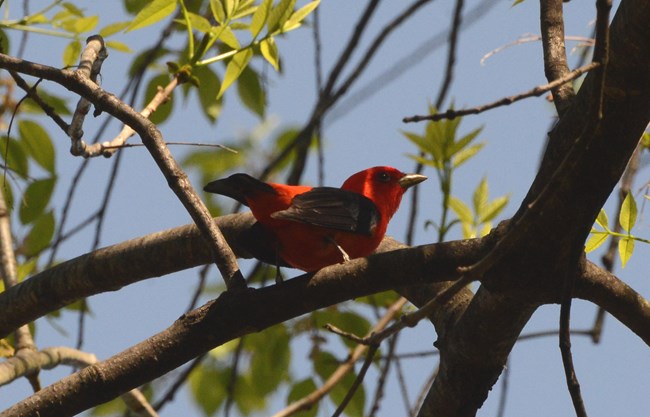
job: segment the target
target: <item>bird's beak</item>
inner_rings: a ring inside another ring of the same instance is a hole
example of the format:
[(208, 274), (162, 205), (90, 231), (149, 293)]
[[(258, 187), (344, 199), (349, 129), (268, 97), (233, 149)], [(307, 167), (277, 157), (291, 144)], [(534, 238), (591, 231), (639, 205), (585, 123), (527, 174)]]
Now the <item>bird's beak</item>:
[(426, 180), (427, 178), (426, 176), (418, 174), (405, 174), (403, 177), (398, 180), (399, 185), (405, 190), (413, 186)]

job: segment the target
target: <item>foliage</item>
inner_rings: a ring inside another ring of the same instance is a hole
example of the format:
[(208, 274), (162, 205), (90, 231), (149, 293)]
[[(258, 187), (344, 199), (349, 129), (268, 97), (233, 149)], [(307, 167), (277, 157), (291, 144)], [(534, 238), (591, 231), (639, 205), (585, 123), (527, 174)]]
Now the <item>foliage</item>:
[[(635, 241), (646, 243), (650, 243), (650, 239), (646, 239), (633, 235), (631, 232), (636, 223), (638, 211), (636, 200), (631, 193), (628, 192), (621, 206), (620, 214), (618, 220), (620, 226), (625, 233), (621, 233), (613, 231), (609, 228), (609, 219), (604, 209), (601, 209), (595, 223), (603, 229), (601, 230), (595, 227), (592, 228), (590, 237), (587, 241), (585, 247), (585, 252), (591, 252), (595, 250), (605, 242), (609, 237), (618, 239), (618, 253), (621, 260), (622, 267), (625, 267), (634, 252), (635, 246)], [(650, 199), (647, 195), (643, 197)]]
[[(499, 197), (488, 203), (488, 186), (487, 179), (483, 179), (475, 190), (473, 198), (473, 210), (459, 199), (452, 195), (453, 175), (458, 168), (473, 157), (481, 150), (485, 143), (473, 143), (483, 128), (478, 128), (459, 138), (457, 130), (463, 118), (456, 118), (451, 120), (431, 121), (426, 124), (425, 131), (422, 135), (411, 132), (403, 131), (403, 135), (418, 147), (420, 154), (409, 156), (420, 164), (434, 168), (436, 172), (442, 196), (442, 212), (440, 221), (437, 223), (431, 220), (426, 223), (432, 225), (438, 232), (438, 241), (444, 241), (447, 233), (454, 224), (461, 223), (464, 238), (479, 237), (488, 233), (491, 228), (491, 221), (506, 207), (508, 200), (507, 196)], [(458, 219), (451, 221), (447, 220), (450, 208), (456, 215)], [(438, 111), (430, 105), (429, 113), (434, 114)]]

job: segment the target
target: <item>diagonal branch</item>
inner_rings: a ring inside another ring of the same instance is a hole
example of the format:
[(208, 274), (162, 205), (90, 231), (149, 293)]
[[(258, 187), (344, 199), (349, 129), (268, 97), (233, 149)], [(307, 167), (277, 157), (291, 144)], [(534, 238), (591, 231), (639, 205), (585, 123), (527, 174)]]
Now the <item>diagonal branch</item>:
[(228, 246), (222, 234), (214, 223), (206, 207), (192, 186), (187, 176), (178, 165), (171, 154), (165, 146), (161, 133), (154, 124), (111, 94), (107, 93), (93, 82), (80, 74), (72, 71), (62, 70), (0, 54), (0, 68), (16, 71), (53, 81), (67, 88), (92, 102), (97, 108), (108, 113), (134, 128), (139, 135), (167, 180), (170, 187), (177, 196), (199, 228), (204, 233), (211, 249), (213, 258), (222, 275), (228, 289), (237, 289), (245, 286), (245, 282), (232, 251)]

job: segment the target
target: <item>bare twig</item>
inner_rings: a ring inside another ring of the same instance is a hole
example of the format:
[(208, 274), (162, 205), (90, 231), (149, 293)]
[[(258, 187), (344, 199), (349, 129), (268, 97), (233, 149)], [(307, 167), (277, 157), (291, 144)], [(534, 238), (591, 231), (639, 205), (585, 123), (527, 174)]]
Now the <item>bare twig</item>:
[(36, 88), (43, 79), (39, 79), (31, 88), (24, 79), (15, 71), (9, 71), (11, 76), (19, 87), (24, 90), (27, 94), (45, 113), (49, 117), (66, 133), (69, 131), (70, 125), (59, 116), (50, 105), (44, 102), (42, 98), (38, 94)]
[(353, 383), (346, 395), (333, 414), (332, 417), (337, 417), (341, 415), (347, 405), (351, 400), (362, 382), (368, 369), (372, 363), (372, 361), (378, 349), (379, 345), (375, 345), (369, 347), (364, 363)]
[[(352, 352), (346, 361), (339, 366), (330, 376), (321, 387), (299, 400), (294, 402), (279, 412), (273, 415), (273, 417), (287, 417), (303, 410), (309, 409), (314, 404), (318, 402), (340, 382), (346, 374), (352, 370), (356, 361), (366, 352), (367, 346), (363, 344), (359, 344)], [(376, 332), (386, 327), (395, 316), (399, 313), (406, 302), (405, 298), (401, 297), (387, 309), (387, 311), (374, 327), (371, 332)]]
[(438, 113), (431, 115), (418, 115), (404, 118), (403, 121), (406, 123), (423, 121), (425, 120), (438, 121), (444, 119), (451, 119), (462, 116), (476, 114), (502, 106), (509, 105), (517, 101), (531, 97), (540, 96), (558, 86), (569, 82), (577, 78), (587, 72), (599, 67), (600, 63), (596, 62), (592, 62), (568, 73), (563, 77), (547, 84), (538, 86), (526, 92), (500, 99), (491, 103), (471, 108), (456, 110), (448, 110), (442, 113)]
[[(526, 35), (522, 36), (516, 40), (507, 44), (496, 48), (490, 51), (481, 58), (479, 62), (481, 65), (485, 65), (486, 61), (495, 55), (511, 47), (523, 44), (525, 43), (541, 41), (543, 37), (540, 35)], [(578, 36), (566, 36), (564, 40), (581, 42), (584, 45), (593, 46), (595, 42), (593, 38), (584, 37)]]
[[(453, 74), (455, 66), (458, 40), (458, 34), (461, 28), (463, 4), (464, 0), (457, 0), (454, 13), (448, 41), (449, 45), (445, 73), (441, 87), (436, 100), (435, 107), (437, 110), (441, 107), (445, 100), (453, 79)], [(419, 190), (414, 190), (411, 194), (411, 204), (406, 236), (406, 244), (412, 245), (414, 239), (415, 227), (416, 222), (419, 196)], [(422, 173), (424, 166), (419, 161), (416, 165), (414, 172), (418, 174)], [(420, 157), (424, 157), (424, 152), (420, 150)]]

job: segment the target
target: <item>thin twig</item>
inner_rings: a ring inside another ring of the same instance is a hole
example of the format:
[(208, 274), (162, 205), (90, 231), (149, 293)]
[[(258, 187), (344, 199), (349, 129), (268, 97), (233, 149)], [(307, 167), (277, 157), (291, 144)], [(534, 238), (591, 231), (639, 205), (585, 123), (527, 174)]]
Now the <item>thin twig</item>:
[(366, 355), (366, 359), (363, 365), (349, 390), (346, 395), (333, 414), (332, 417), (337, 417), (341, 415), (345, 408), (351, 400), (364, 379), (368, 369), (372, 363), (374, 356), (380, 346), (376, 345), (374, 346), (370, 346)]
[(538, 86), (526, 92), (500, 99), (491, 103), (471, 108), (456, 110), (448, 110), (442, 113), (438, 113), (431, 115), (418, 115), (404, 118), (403, 122), (408, 123), (413, 122), (417, 122), (426, 120), (437, 121), (444, 119), (453, 119), (461, 116), (477, 114), (502, 106), (506, 106), (523, 99), (542, 95), (551, 90), (559, 85), (567, 83), (577, 78), (587, 72), (600, 67), (600, 62), (592, 62), (568, 73), (563, 77), (547, 84)]
[[(357, 360), (366, 352), (367, 346), (363, 344), (359, 344), (352, 352), (346, 361), (339, 366), (328, 378), (321, 387), (301, 399), (290, 404), (284, 409), (273, 415), (273, 417), (288, 417), (302, 410), (308, 409), (330, 392), (343, 378), (346, 374), (352, 370)], [(387, 326), (400, 311), (406, 302), (405, 297), (401, 297), (389, 307), (383, 316), (374, 326), (371, 333), (379, 331)]]
[[(454, 13), (448, 41), (449, 45), (444, 78), (434, 108), (439, 109), (445, 101), (452, 82), (456, 59), (458, 40), (458, 34), (461, 29), (463, 4), (463, 0), (457, 0)], [(406, 244), (411, 245), (413, 244), (417, 214), (419, 195), (419, 190), (414, 189), (411, 195), (411, 204), (406, 236)], [(420, 174), (423, 172), (424, 165), (420, 162), (416, 163), (415, 173)], [(420, 157), (424, 157), (424, 152), (420, 150)]]
[(396, 357), (395, 352), (397, 342), (399, 338), (399, 333), (390, 338), (388, 346), (388, 352), (385, 358), (382, 358), (384, 363), (381, 369), (372, 403), (368, 417), (375, 417), (379, 411), (382, 399), (383, 399), (385, 386), (390, 367)]

